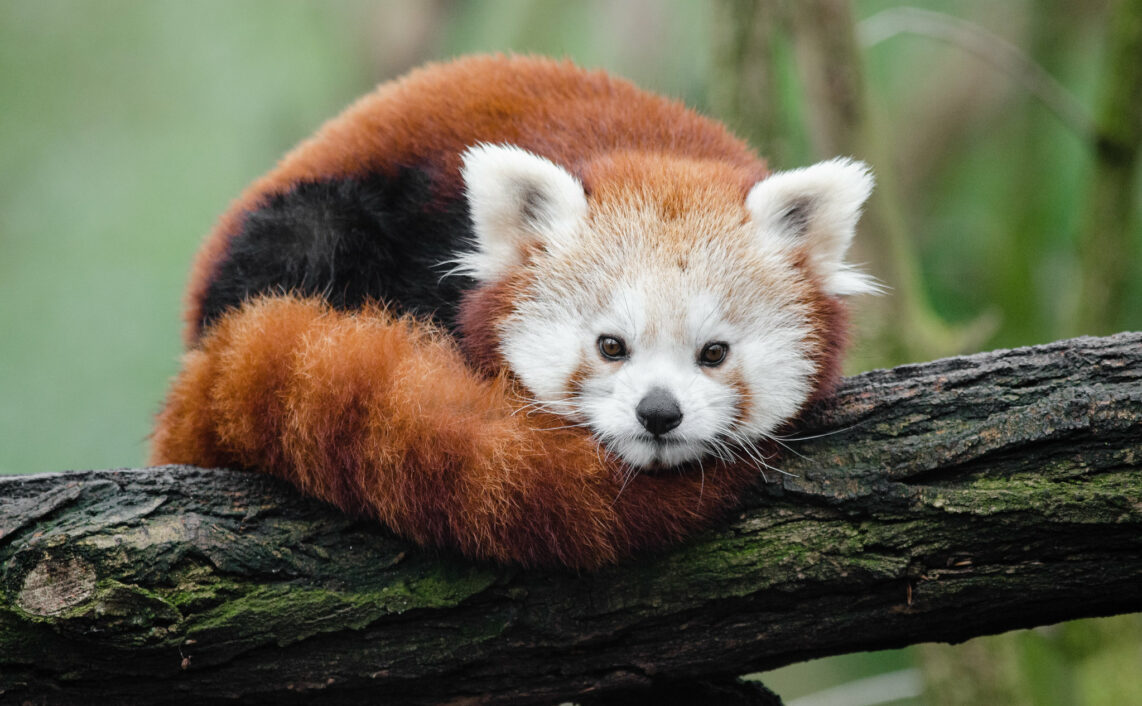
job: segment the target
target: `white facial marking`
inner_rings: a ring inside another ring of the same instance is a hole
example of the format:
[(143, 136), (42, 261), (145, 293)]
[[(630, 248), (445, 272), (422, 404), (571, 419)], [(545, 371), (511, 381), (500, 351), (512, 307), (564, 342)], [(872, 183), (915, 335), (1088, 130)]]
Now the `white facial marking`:
[[(815, 369), (803, 353), (808, 324), (760, 297), (741, 323), (728, 320), (726, 299), (707, 289), (690, 289), (690, 295), (679, 298), (669, 283), (669, 278), (645, 278), (618, 290), (591, 329), (621, 338), (628, 345), (629, 357), (624, 361), (601, 364), (582, 384), (577, 405), (582, 417), (609, 449), (634, 466), (670, 466), (718, 453), (732, 453), (725, 440), (735, 437), (738, 442), (767, 434), (797, 412), (810, 392), (809, 380)], [(683, 413), (680, 424), (656, 436), (639, 420), (638, 405), (654, 390), (665, 390)], [(714, 342), (726, 344), (729, 352), (720, 364), (706, 367), (698, 361), (704, 345)], [(750, 391), (746, 401), (737, 380)]]
[[(478, 147), (465, 156), (465, 175), (478, 241), (477, 251), (462, 258), (462, 268), (491, 282), (512, 271), (523, 283), (511, 315), (499, 324), (501, 351), (508, 365), (541, 406), (587, 426), (607, 448), (633, 467), (671, 466), (714, 455), (728, 459), (755, 456), (752, 446), (797, 414), (815, 389), (811, 303), (814, 296), (850, 294), (875, 288), (873, 281), (843, 262), (859, 213), (872, 182), (862, 164), (839, 159), (802, 170), (776, 173), (752, 187), (744, 204), (700, 205), (665, 217), (649, 192), (626, 203), (595, 203), (588, 215), (581, 185), (560, 167), (513, 148)], [(542, 208), (511, 190), (522, 173), (540, 190)], [(724, 344), (727, 353), (716, 365), (703, 365), (698, 356), (709, 343)], [(626, 354), (618, 359), (599, 352), (600, 336), (620, 338)], [(639, 403), (657, 389), (654, 409), (663, 410), (658, 423), (638, 415)], [(796, 265), (808, 258), (810, 277)], [(509, 193), (483, 190), (490, 183)], [(521, 251), (520, 240), (539, 247)]]

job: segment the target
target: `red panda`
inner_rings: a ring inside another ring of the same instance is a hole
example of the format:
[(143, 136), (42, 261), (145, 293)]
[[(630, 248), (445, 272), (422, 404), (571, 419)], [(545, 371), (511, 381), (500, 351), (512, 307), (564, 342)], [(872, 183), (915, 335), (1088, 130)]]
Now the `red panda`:
[(274, 474), (350, 513), (372, 517), (416, 542), (502, 562), (593, 569), (642, 549), (666, 546), (716, 519), (761, 475), (775, 451), (773, 437), (808, 404), (832, 392), (845, 339), (845, 296), (872, 290), (875, 283), (843, 260), (873, 180), (864, 164), (842, 159), (770, 174), (761, 159), (717, 122), (604, 73), (542, 58), (481, 56), (428, 66), (377, 88), (320, 129), (241, 195), (210, 235), (193, 266), (187, 299), (186, 353), (153, 434), (152, 462), (252, 469)]

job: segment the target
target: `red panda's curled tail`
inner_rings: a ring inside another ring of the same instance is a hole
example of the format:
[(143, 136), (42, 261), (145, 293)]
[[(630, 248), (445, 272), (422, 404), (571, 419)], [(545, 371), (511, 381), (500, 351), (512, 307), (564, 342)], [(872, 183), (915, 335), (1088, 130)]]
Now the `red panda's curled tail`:
[(668, 545), (717, 516), (757, 475), (745, 465), (718, 468), (716, 473), (641, 474), (631, 480), (582, 430), (566, 428), (564, 418), (529, 412), (514, 383), (506, 375), (488, 379), (471, 370), (452, 340), (409, 318), (397, 318), (377, 306), (346, 314), (315, 300), (277, 297), (252, 300), (220, 320), (187, 356), (156, 424), (151, 462), (257, 469), (286, 479), (304, 491), (357, 515), (372, 516), (417, 543), (455, 549), (468, 556), (529, 565), (562, 565), (586, 570), (610, 563), (635, 550)]

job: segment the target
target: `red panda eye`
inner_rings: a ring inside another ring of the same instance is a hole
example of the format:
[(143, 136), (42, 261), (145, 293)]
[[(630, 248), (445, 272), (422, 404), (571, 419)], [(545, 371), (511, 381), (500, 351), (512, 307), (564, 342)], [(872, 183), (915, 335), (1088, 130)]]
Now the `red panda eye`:
[(720, 342), (712, 342), (705, 345), (699, 355), (699, 363), (706, 366), (716, 366), (721, 364), (724, 360), (728, 352), (728, 344)]
[(621, 339), (614, 336), (602, 335), (597, 339), (597, 345), (601, 355), (606, 359), (611, 360), (621, 360), (626, 358), (628, 354), (626, 345)]

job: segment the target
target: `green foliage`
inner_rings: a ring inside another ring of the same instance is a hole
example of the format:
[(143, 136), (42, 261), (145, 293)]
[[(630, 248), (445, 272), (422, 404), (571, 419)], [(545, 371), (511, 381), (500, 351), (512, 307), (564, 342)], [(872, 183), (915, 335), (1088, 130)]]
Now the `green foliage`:
[(1142, 628), (1142, 615), (1133, 615), (1107, 619), (1088, 620), (976, 639), (959, 646), (926, 645), (919, 648), (929, 677), (925, 703), (935, 706), (965, 706), (984, 703), (1008, 706), (1107, 706), (1142, 703), (1142, 681), (1137, 678), (1139, 654), (1138, 637)]
[[(433, 4), (396, 3), (385, 9), (347, 0), (327, 5), (275, 3), (53, 2), (0, 5), (0, 91), (6, 128), (0, 137), (0, 331), (0, 473), (140, 464), (150, 420), (177, 365), (180, 296), (192, 252), (228, 201), (291, 146), (372, 84), (426, 58), (480, 50), (506, 50), (568, 55), (585, 64), (608, 67), (643, 84), (704, 106), (710, 63), (710, 11), (695, 3), (672, 2), (650, 9), (632, 4), (483, 1), (460, 4), (452, 15)], [(1003, 321), (990, 345), (1005, 346), (1047, 341), (1070, 332), (1065, 318), (1078, 294), (1077, 223), (1092, 162), (1086, 144), (1006, 76), (962, 50), (924, 37), (900, 35), (870, 46), (865, 54), (870, 89), (900, 166), (909, 230), (919, 249), (923, 279), (938, 313), (954, 323), (996, 310)], [(1053, 22), (1020, 5), (1001, 10), (977, 1), (953, 8), (1019, 43), (1027, 33), (1049, 37), (1031, 47), (1064, 85), (1090, 106), (1096, 93), (1104, 13), (1073, 10)], [(943, 117), (923, 113), (962, 73), (979, 82), (980, 98)], [(804, 123), (790, 45), (778, 37), (784, 67), (777, 90), (793, 124)], [(413, 24), (408, 15), (428, 14), (421, 44), (396, 58), (384, 53), (395, 25)], [(1142, 265), (1133, 262), (1121, 329), (1142, 326)], [(802, 128), (781, 145), (783, 167), (812, 159)], [(875, 357), (875, 340), (857, 346), (862, 368), (892, 362)], [(881, 0), (856, 5), (862, 18), (896, 4)], [(936, 138), (950, 133), (956, 142), (944, 145)]]
[[(0, 3), (0, 297), (0, 474), (137, 465), (144, 460), (147, 433), (180, 353), (180, 297), (193, 251), (231, 198), (289, 148), (370, 86), (422, 60), (473, 51), (516, 51), (565, 55), (587, 65), (604, 67), (704, 108), (711, 79), (711, 6), (705, 3), (512, 0), (292, 3), (269, 0), (178, 2), (41, 0)], [(1002, 323), (987, 347), (1029, 344), (1089, 331), (1070, 325), (1080, 291), (1079, 225), (1093, 169), (1091, 146), (1036, 101), (1015, 80), (960, 48), (925, 37), (899, 35), (866, 48), (863, 59), (871, 96), (898, 166), (907, 227), (919, 254), (922, 279), (936, 312), (953, 324), (997, 311)], [(1011, 661), (986, 658), (997, 669), (1008, 663), (1027, 667), (1011, 688), (1033, 703), (1142, 703), (1138, 682), (1110, 676), (1137, 673), (1137, 619), (1036, 632), (1027, 644), (1003, 643)], [(926, 0), (907, 3), (973, 20), (1025, 50), (1094, 113), (1105, 60), (1106, 4)], [(778, 38), (782, 67), (777, 88), (790, 132), (778, 145), (756, 145), (784, 168), (812, 158), (795, 71), (796, 57), (786, 38)], [(1126, 285), (1116, 329), (1142, 329), (1142, 261), (1125, 261)], [(907, 652), (878, 657), (852, 656), (834, 664), (877, 662), (874, 671), (908, 665)], [(859, 19), (902, 4), (891, 0), (860, 0), (854, 4)], [(874, 340), (857, 345), (861, 367), (886, 364)], [(1134, 186), (1132, 253), (1141, 250), (1142, 199)], [(848, 677), (843, 665), (835, 677), (811, 676), (803, 692)], [(779, 674), (772, 684), (789, 697), (798, 689)], [(172, 592), (161, 601), (206, 600)], [(1042, 691), (1025, 693), (1029, 674)], [(0, 633), (11, 623), (0, 614)], [(807, 550), (791, 545), (788, 557)]]
[(0, 473), (137, 465), (145, 459), (145, 440), (179, 353), (180, 299), (192, 254), (214, 220), (244, 185), (269, 167), (288, 146), (369, 86), (368, 72), (343, 38), (350, 28), (344, 18), (303, 4), (72, 2), (0, 3), (0, 95), (5, 127), (0, 133), (0, 386)]

